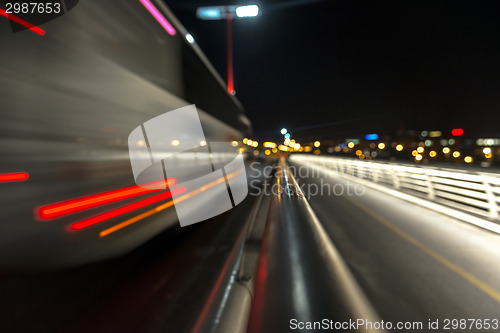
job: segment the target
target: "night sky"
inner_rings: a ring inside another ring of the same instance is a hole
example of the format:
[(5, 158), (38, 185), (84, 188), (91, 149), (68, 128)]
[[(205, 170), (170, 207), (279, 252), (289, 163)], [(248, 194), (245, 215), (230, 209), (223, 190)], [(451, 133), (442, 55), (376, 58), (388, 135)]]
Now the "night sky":
[(277, 135), (280, 128), (285, 127), (298, 136), (308, 137), (312, 133), (329, 133), (333, 136), (360, 135), (364, 132), (387, 131), (400, 129), (433, 130), (447, 130), (454, 127), (462, 127), (473, 136), (500, 135), (500, 1), (430, 1), (382, 0), (272, 1), (250, 2), (208, 0), (204, 1), (165, 0), (170, 7), (189, 31), (223, 78), (226, 79), (225, 21), (201, 21), (194, 16), (197, 6), (236, 4), (260, 4), (262, 14), (258, 18), (234, 20), (235, 90), (253, 124), (257, 136)]

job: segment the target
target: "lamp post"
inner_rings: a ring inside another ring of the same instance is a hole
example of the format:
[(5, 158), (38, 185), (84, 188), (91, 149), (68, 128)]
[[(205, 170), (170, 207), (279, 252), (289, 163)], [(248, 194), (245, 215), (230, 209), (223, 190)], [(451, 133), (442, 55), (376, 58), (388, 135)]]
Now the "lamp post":
[(227, 24), (227, 34), (226, 38), (227, 54), (227, 84), (228, 94), (235, 95), (234, 84), (233, 59), (233, 51), (232, 20), (235, 18), (247, 18), (259, 16), (259, 7), (256, 5), (250, 5), (240, 6), (228, 5), (226, 6), (220, 6), (202, 7), (198, 8), (196, 14), (199, 19), (206, 20), (226, 20)]

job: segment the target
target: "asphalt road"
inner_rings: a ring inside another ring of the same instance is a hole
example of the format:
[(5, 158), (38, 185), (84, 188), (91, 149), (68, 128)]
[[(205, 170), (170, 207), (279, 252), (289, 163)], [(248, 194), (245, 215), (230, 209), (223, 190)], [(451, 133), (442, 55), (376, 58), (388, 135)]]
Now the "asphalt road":
[(500, 320), (500, 236), (423, 208), (397, 198), (360, 185), (356, 187), (354, 182), (343, 179), (319, 176), (304, 170), (297, 178), (318, 217), (382, 319), (393, 322), (422, 322), (425, 330), (429, 321), (439, 320), (439, 329), (430, 331), (482, 332), (487, 330), (469, 326), (473, 321), (468, 321), (466, 329), (454, 328), (450, 323), (449, 330), (443, 329), (447, 319), (479, 319)]

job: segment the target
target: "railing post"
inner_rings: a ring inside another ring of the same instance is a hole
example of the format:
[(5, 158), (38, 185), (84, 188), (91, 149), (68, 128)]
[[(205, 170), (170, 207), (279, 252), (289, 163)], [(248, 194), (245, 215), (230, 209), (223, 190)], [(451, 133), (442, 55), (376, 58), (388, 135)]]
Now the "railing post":
[(484, 186), (485, 190), (485, 192), (488, 198), (489, 208), (489, 217), (493, 219), (497, 219), (499, 218), (497, 202), (496, 201), (496, 197), (493, 191), (492, 190), (491, 186), (487, 179), (487, 175), (483, 174), (481, 174), (482, 182)]
[(379, 179), (378, 174), (378, 169), (374, 163), (370, 163), (371, 167), (372, 178), (375, 183), (377, 183)]
[(435, 198), (435, 193), (434, 186), (432, 181), (432, 177), (428, 174), (427, 169), (423, 168), (426, 180), (427, 185), (428, 193), (427, 195), (429, 200), (434, 200)]
[(393, 166), (389, 166), (389, 169), (391, 173), (395, 189), (400, 189), (401, 185), (397, 171), (395, 170)]

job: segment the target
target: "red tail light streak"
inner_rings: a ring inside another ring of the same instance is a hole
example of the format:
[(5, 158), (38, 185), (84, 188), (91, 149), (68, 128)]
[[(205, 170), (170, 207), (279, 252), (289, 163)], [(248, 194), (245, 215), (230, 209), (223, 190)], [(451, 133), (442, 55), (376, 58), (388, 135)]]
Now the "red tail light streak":
[[(170, 201), (129, 219), (114, 226), (100, 232), (100, 237), (104, 237), (117, 231), (129, 226), (159, 212), (164, 210), (174, 205), (174, 201)], [(236, 171), (227, 175), (226, 178), (222, 177), (199, 188), (183, 195), (175, 200), (178, 203), (188, 199), (213, 187), (214, 186), (234, 177), (240, 173), (240, 171)]]
[[(47, 205), (35, 209), (35, 215), (37, 219), (48, 220), (67, 215), (91, 208), (122, 200), (157, 191), (157, 189), (152, 189), (135, 186), (124, 188), (69, 200)], [(166, 184), (168, 188), (176, 185), (177, 181), (175, 178), (168, 178)], [(157, 183), (159, 185), (166, 180), (161, 180), (156, 182), (150, 183), (148, 187), (153, 187)]]
[(0, 183), (9, 182), (24, 181), (28, 179), (29, 178), (29, 174), (25, 172), (18, 172), (14, 173), (0, 174)]
[(93, 217), (82, 220), (71, 225), (69, 229), (76, 230), (80, 230), (86, 228), (104, 221), (124, 214), (166, 199), (171, 198), (171, 197), (182, 193), (186, 191), (186, 187), (181, 187), (164, 193), (124, 206)]
[(45, 35), (45, 31), (42, 29), (12, 14), (8, 13), (4, 10), (0, 8), (0, 15), (2, 15), (15, 22), (23, 26), (40, 35)]

